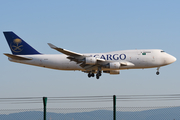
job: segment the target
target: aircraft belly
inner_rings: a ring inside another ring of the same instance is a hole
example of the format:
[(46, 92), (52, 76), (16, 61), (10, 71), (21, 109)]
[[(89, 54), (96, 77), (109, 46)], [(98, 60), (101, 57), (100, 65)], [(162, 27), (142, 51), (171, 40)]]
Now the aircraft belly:
[(37, 66), (42, 67), (40, 63), (40, 61), (34, 60), (17, 60), (9, 58), (10, 61), (13, 62), (20, 63), (24, 64)]
[(55, 57), (57, 58), (52, 59), (54, 58), (46, 59), (44, 59), (43, 62), (43, 66), (46, 67), (54, 69), (63, 70), (79, 70), (82, 68), (74, 62), (69, 60), (69, 59), (62, 57)]
[(66, 60), (62, 61), (61, 61), (58, 67), (59, 70), (82, 70), (82, 68), (76, 63), (72, 61)]

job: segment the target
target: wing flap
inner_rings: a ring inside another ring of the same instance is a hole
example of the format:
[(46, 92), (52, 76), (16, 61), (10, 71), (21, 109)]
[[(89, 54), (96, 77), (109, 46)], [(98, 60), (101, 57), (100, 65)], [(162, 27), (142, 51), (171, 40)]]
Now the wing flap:
[[(68, 56), (67, 58), (71, 60), (72, 61), (76, 62), (78, 65), (80, 62), (80, 66), (85, 69), (88, 70), (93, 68), (94, 67), (104, 66), (104, 65), (109, 63), (111, 61), (103, 60), (105, 59), (96, 58), (97, 62), (95, 65), (91, 65), (87, 64), (86, 63), (84, 60), (85, 57), (91, 57), (83, 54), (82, 54), (71, 51), (65, 49), (59, 48), (54, 45), (50, 43), (47, 44), (51, 47), (51, 48), (56, 50)], [(122, 61), (121, 63), (120, 61), (121, 66), (134, 66), (134, 64), (130, 62), (126, 61)]]
[(5, 55), (10, 58), (18, 60), (32, 60), (32, 58), (28, 58), (15, 55), (9, 54), (4, 53), (4, 55)]

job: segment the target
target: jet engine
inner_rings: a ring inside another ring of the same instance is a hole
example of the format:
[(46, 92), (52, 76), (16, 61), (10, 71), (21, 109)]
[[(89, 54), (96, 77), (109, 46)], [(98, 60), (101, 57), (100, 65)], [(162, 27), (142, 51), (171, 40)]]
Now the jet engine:
[(95, 57), (86, 57), (85, 60), (86, 65), (87, 64), (91, 64), (92, 65), (96, 64), (97, 60)]
[(111, 70), (109, 71), (103, 71), (104, 73), (115, 74), (120, 74), (120, 71), (118, 70)]
[(121, 64), (118, 62), (111, 62), (113, 63), (108, 63), (106, 66), (106, 68), (109, 68), (113, 70), (120, 69)]

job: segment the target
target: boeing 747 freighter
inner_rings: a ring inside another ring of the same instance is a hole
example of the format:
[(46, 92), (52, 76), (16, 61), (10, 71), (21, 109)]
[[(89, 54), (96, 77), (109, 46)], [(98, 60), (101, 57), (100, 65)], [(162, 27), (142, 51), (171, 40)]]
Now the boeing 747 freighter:
[(152, 49), (130, 50), (125, 50), (103, 53), (91, 53), (83, 54), (74, 52), (61, 48), (57, 47), (49, 42), (48, 45), (52, 48), (64, 54), (43, 54), (39, 52), (32, 47), (14, 33), (10, 31), (11, 32), (3, 32), (12, 53), (12, 54), (3, 53), (6, 55), (10, 61), (25, 64), (31, 65), (48, 68), (60, 70), (78, 70), (83, 72), (88, 73), (88, 77), (92, 77), (96, 76), (97, 80), (102, 75), (102, 71), (103, 73), (116, 74), (120, 74), (120, 70), (129, 69), (138, 69), (153, 68), (157, 68), (157, 70), (156, 74), (159, 75), (159, 68), (163, 66), (168, 65), (176, 61), (176, 58), (173, 56), (160, 49)]

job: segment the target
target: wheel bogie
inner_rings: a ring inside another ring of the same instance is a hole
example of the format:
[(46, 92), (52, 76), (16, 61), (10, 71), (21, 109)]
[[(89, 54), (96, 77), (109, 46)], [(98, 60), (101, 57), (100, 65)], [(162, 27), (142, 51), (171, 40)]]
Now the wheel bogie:
[(99, 79), (99, 75), (97, 73), (96, 78)]
[(92, 72), (88, 73), (88, 77), (91, 78), (89, 77), (94, 77), (94, 73), (90, 73)]

